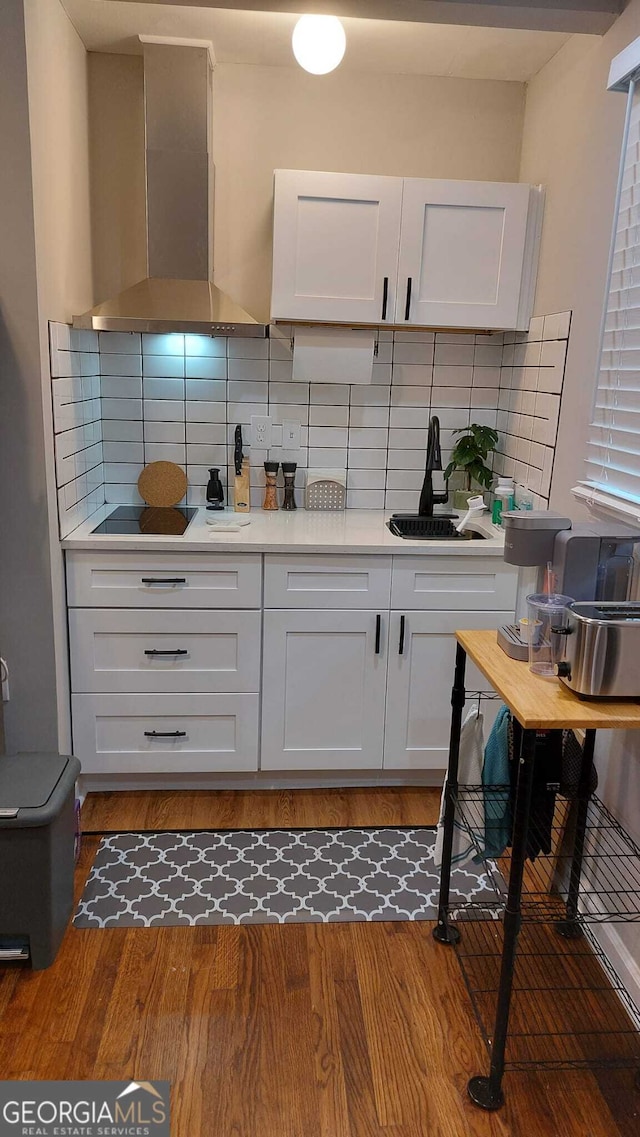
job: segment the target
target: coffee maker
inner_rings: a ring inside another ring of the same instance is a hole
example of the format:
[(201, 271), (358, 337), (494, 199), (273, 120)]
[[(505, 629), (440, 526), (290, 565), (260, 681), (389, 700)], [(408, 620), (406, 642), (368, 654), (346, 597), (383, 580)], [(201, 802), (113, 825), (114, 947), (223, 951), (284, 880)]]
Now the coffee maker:
[[(615, 522), (588, 522), (573, 524), (569, 518), (553, 511), (537, 511), (511, 510), (501, 514), (505, 535), (504, 559), (507, 563), (523, 567), (538, 567), (541, 574), (551, 562), (556, 591), (577, 601), (626, 601), (639, 598), (638, 587), (640, 580), (640, 530)], [(517, 625), (507, 625), (499, 630), (498, 641), (507, 654), (515, 658), (526, 659), (528, 652)], [(535, 591), (542, 591), (541, 583)]]

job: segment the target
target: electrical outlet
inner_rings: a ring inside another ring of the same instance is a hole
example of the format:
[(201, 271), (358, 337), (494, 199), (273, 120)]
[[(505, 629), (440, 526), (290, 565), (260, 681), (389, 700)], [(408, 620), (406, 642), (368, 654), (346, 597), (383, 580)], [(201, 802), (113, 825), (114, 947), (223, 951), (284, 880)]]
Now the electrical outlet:
[(269, 449), (272, 444), (272, 422), (270, 416), (266, 415), (253, 415), (251, 418), (251, 445), (257, 449)]
[(299, 422), (292, 420), (284, 420), (282, 424), (282, 448), (285, 450), (298, 450), (300, 447), (300, 436), (301, 430)]

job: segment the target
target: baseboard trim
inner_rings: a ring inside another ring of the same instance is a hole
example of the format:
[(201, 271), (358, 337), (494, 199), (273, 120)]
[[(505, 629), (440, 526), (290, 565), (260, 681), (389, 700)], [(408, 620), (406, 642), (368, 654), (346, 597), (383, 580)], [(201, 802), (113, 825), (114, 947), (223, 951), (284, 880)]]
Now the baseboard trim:
[(444, 780), (445, 770), (409, 771), (389, 771), (342, 771), (334, 774), (327, 772), (262, 772), (242, 774), (180, 775), (115, 775), (86, 774), (80, 778), (80, 790), (83, 799), (92, 792), (228, 790), (329, 789), (410, 787), (422, 788), (441, 788)]

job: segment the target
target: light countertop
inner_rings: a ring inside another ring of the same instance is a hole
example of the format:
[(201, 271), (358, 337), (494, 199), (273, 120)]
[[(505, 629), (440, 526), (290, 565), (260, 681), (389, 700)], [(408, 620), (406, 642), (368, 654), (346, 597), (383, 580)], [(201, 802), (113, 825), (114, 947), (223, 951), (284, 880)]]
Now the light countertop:
[(210, 549), (223, 552), (321, 553), (454, 555), (467, 556), (503, 556), (504, 532), (492, 524), (488, 512), (473, 523), (474, 529), (487, 535), (485, 540), (410, 541), (394, 536), (385, 525), (391, 512), (347, 509), (339, 512), (310, 512), (300, 509), (291, 513), (280, 511), (271, 513), (257, 509), (248, 514), (251, 523), (235, 533), (212, 532), (206, 518), (236, 517), (231, 510), (215, 515), (200, 507), (183, 536), (120, 534), (95, 534), (91, 531), (117, 507), (107, 504), (62, 541), (62, 547), (69, 550), (200, 552)]

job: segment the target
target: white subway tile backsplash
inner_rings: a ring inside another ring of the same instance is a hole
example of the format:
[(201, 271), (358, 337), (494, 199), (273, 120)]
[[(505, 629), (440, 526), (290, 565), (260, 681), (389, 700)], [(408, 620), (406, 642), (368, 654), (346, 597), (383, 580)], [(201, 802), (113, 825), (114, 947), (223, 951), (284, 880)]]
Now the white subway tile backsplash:
[[(308, 404), (298, 404), (271, 402), (270, 400), (268, 407), (268, 412), (273, 424), (281, 424), (285, 421), (291, 420), (299, 423), (305, 427), (309, 425), (310, 408)], [(342, 412), (348, 417), (348, 408), (332, 408)], [(321, 411), (326, 411), (328, 408), (317, 408)], [(339, 425), (341, 424), (328, 423), (327, 425)], [(316, 423), (315, 425), (326, 425)]]
[(226, 401), (227, 397), (227, 382), (223, 380), (204, 380), (187, 378), (186, 383), (186, 397), (188, 401)]
[(190, 467), (195, 465), (206, 467), (226, 467), (228, 463), (228, 448), (226, 444), (220, 445), (199, 444), (187, 443), (187, 465)]
[(100, 378), (100, 391), (102, 396), (106, 398), (135, 398), (140, 399), (142, 396), (142, 381), (141, 377), (128, 376), (112, 376), (102, 375)]
[(176, 356), (170, 355), (154, 355), (142, 354), (142, 371), (144, 378), (177, 379), (184, 380), (185, 372), (185, 359), (183, 355)]
[(426, 432), (430, 416), (430, 411), (428, 407), (423, 407), (403, 406), (401, 407), (392, 407), (390, 413), (389, 425), (392, 427), (404, 428), (405, 427), (421, 428)]
[(269, 358), (269, 340), (251, 337), (233, 337), (228, 339), (227, 346), (227, 354), (229, 359), (235, 359), (239, 358), (246, 359), (264, 360)]
[(475, 348), (473, 342), (461, 344), (457, 343), (443, 343), (436, 341), (434, 362), (437, 365), (473, 366)]
[(228, 364), (225, 356), (186, 356), (185, 361), (185, 375), (188, 380), (195, 379), (226, 380)]
[(399, 341), (394, 344), (393, 351), (393, 360), (394, 364), (406, 364), (429, 365), (433, 364), (434, 350), (433, 342), (420, 342), (414, 340), (410, 342), (405, 342)]
[(434, 386), (432, 389), (432, 406), (464, 408), (470, 405), (470, 394), (471, 388)]
[(104, 472), (105, 480), (112, 483), (121, 482), (132, 484), (137, 482), (143, 467), (142, 463), (131, 464), (125, 463), (105, 463), (104, 468)]
[(372, 377), (371, 381), (373, 385), (390, 384), (392, 380), (392, 368), (391, 364), (378, 363), (374, 362), (372, 370)]
[(185, 352), (186, 356), (197, 356), (220, 357), (226, 358), (227, 352), (227, 341), (226, 337), (213, 337), (202, 335), (194, 335), (188, 334), (184, 336), (185, 344)]
[[(311, 467), (324, 467), (344, 470), (347, 466), (347, 451), (346, 447), (312, 447), (308, 448), (308, 465)], [(270, 454), (275, 453), (270, 450)]]
[(269, 400), (275, 403), (308, 404), (310, 395), (310, 387), (309, 383), (303, 382), (294, 382), (288, 383), (272, 382), (268, 384), (269, 390)]
[(441, 386), (471, 387), (473, 380), (474, 368), (470, 366), (436, 365), (434, 368), (433, 379), (434, 385)]
[(227, 423), (234, 424), (239, 422), (249, 424), (252, 416), (263, 416), (267, 415), (267, 403), (254, 403), (243, 401), (239, 402), (227, 402)]
[[(141, 337), (139, 333), (100, 332), (98, 338), (100, 357), (110, 354), (140, 355), (142, 350), (141, 343)], [(102, 373), (105, 373), (103, 368)]]
[(142, 375), (142, 355), (128, 355), (120, 354), (118, 355), (101, 355), (101, 360), (100, 365), (101, 371), (101, 375), (130, 376), (139, 377)]
[(175, 422), (184, 421), (185, 411), (185, 404), (183, 400), (175, 399), (151, 399), (145, 398), (143, 405), (144, 421), (173, 421)]
[(381, 489), (379, 490), (365, 490), (347, 489), (347, 504), (349, 508), (358, 509), (365, 509), (380, 510), (385, 508), (385, 491)]
[(387, 449), (366, 449), (350, 448), (348, 454), (348, 462), (347, 464), (349, 469), (373, 469), (384, 470), (386, 467)]
[(185, 426), (184, 422), (165, 421), (145, 421), (144, 433), (145, 439), (145, 446), (149, 443), (179, 443), (184, 444), (185, 440)]
[(117, 419), (142, 420), (142, 399), (120, 398), (105, 398), (101, 400), (102, 404), (102, 415), (104, 419)]
[[(102, 423), (103, 438), (105, 441), (120, 442), (142, 442), (143, 436), (143, 427), (141, 419), (138, 421), (122, 419), (113, 419), (103, 418)], [(103, 411), (107, 401), (103, 400)]]
[[(336, 384), (310, 383), (310, 401), (312, 405), (349, 405), (350, 397), (350, 386), (347, 384)], [(371, 389), (363, 385), (355, 388), (352, 393), (354, 397), (358, 391), (369, 392)], [(380, 388), (376, 388), (376, 393), (379, 394)], [(355, 398), (352, 398), (352, 402), (356, 402)]]
[(104, 441), (102, 444), (103, 455), (105, 463), (123, 463), (142, 464), (144, 460), (144, 447), (142, 442), (120, 442)]
[(226, 424), (227, 416), (226, 401), (196, 401), (189, 398), (186, 403), (186, 418), (188, 422), (206, 422)]
[(408, 470), (394, 470), (390, 469), (387, 471), (386, 486), (387, 490), (401, 490), (418, 491), (421, 489), (424, 477), (424, 469), (417, 468)]
[(228, 379), (236, 381), (265, 382), (269, 379), (269, 364), (267, 359), (254, 359), (228, 358)]
[(351, 406), (380, 406), (389, 407), (391, 387), (386, 385), (374, 386), (354, 385), (351, 390)]
[[(308, 416), (308, 422), (310, 426), (326, 426), (345, 427), (349, 426), (350, 416), (349, 406), (344, 405), (331, 406), (321, 405), (310, 405)], [(270, 413), (275, 417), (277, 403), (270, 407)], [(351, 412), (351, 418), (356, 409), (354, 407)], [(366, 408), (359, 408), (363, 412)], [(291, 417), (287, 415), (283, 417)]]
[(230, 402), (261, 403), (266, 405), (268, 400), (269, 386), (268, 382), (251, 382), (229, 381), (227, 385), (227, 397)]
[(348, 442), (349, 448), (386, 448), (388, 441), (388, 428), (366, 427), (362, 428), (351, 426), (349, 430), (349, 437)]
[(353, 469), (349, 469), (347, 473), (347, 490), (384, 490), (387, 476), (385, 469), (367, 469), (363, 470)]
[(395, 449), (390, 447), (387, 453), (387, 469), (410, 470), (422, 470), (424, 473), (426, 454), (426, 434), (423, 438), (423, 446), (419, 449)]
[(432, 390), (431, 386), (426, 387), (414, 386), (393, 386), (391, 389), (391, 407), (429, 407), (431, 400)]
[(426, 433), (423, 429), (403, 428), (390, 428), (388, 442), (389, 448), (401, 448), (414, 449), (426, 447)]
[(392, 511), (402, 511), (413, 512), (417, 510), (418, 497), (415, 491), (391, 490), (387, 490), (385, 497), (385, 509)]
[(347, 439), (349, 432), (347, 428), (335, 427), (309, 427), (309, 446), (317, 448), (320, 447), (345, 448), (347, 445)]
[(180, 444), (172, 443), (148, 443), (145, 438), (145, 462), (163, 461), (174, 462), (184, 467), (186, 462), (185, 447), (184, 443)]
[(394, 386), (404, 384), (414, 386), (428, 387), (432, 383), (433, 377), (433, 366), (406, 364), (393, 364), (392, 382)]
[[(353, 406), (350, 408), (348, 421), (351, 428), (376, 428), (387, 427), (389, 424), (389, 408), (386, 406)], [(334, 408), (335, 411), (342, 412), (347, 408)]]
[(157, 334), (145, 334), (142, 335), (142, 350), (145, 355), (154, 355), (183, 356), (185, 352), (185, 336), (179, 333)]
[(292, 382), (292, 360), (271, 360), (269, 366), (269, 380), (272, 382)]
[(143, 396), (145, 400), (180, 400), (184, 401), (185, 397), (185, 382), (183, 378), (159, 377), (151, 377), (145, 376), (143, 382)]
[(225, 443), (226, 439), (226, 425), (222, 424), (200, 423), (187, 422), (186, 427), (186, 439), (187, 443), (200, 443), (208, 445), (219, 445)]

